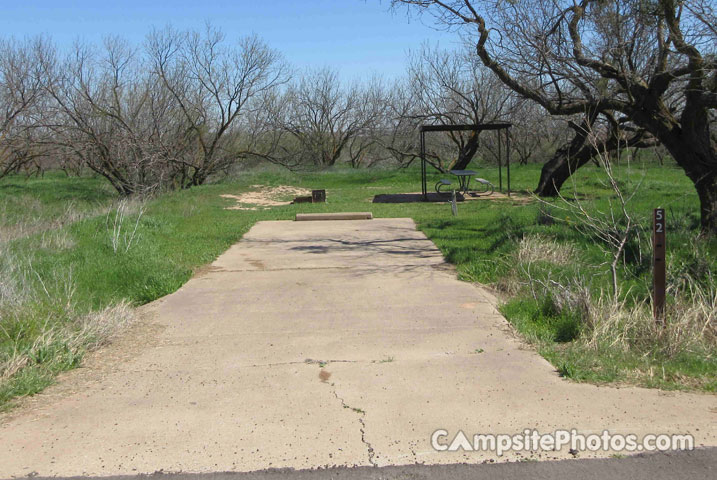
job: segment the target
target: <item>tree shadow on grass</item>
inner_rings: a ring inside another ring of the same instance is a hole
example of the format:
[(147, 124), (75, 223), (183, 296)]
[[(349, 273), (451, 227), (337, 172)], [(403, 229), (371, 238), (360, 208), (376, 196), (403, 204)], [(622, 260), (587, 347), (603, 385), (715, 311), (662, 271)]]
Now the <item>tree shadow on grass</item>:
[(77, 200), (85, 202), (95, 202), (108, 200), (116, 196), (116, 193), (100, 183), (92, 185), (87, 182), (69, 181), (71, 182), (54, 182), (50, 183), (50, 180), (41, 180), (29, 179), (23, 183), (16, 182), (0, 184), (0, 195), (5, 195), (9, 196), (18, 195), (30, 195), (39, 199), (48, 199), (52, 201), (60, 201)]
[(448, 220), (439, 220), (425, 223), (421, 226), (427, 236), (442, 249), (448, 261), (455, 264), (460, 264), (475, 258), (477, 253), (491, 256), (500, 251), (507, 252), (515, 242), (516, 238), (520, 238), (525, 230), (525, 226), (519, 224), (509, 217), (503, 217), (496, 221), (479, 225), (474, 222), (461, 224)]

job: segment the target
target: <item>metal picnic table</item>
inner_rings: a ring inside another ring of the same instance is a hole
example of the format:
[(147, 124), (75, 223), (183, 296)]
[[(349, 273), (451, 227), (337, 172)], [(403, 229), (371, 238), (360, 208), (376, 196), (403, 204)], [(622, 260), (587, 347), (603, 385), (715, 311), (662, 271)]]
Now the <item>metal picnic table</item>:
[(450, 173), (458, 177), (459, 185), (459, 191), (466, 195), (470, 185), (470, 181), (471, 177), (477, 175), (477, 172), (472, 170), (450, 170)]

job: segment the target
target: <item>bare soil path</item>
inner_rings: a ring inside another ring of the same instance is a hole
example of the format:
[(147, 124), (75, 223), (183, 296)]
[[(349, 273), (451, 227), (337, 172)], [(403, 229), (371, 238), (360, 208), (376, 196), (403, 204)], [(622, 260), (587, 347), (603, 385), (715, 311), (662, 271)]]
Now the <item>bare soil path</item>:
[(546, 361), (515, 339), (487, 290), (459, 281), (434, 245), (407, 219), (378, 219), (369, 221), (259, 222), (246, 236), (180, 290), (144, 308), (147, 318), (122, 340), (22, 408), (0, 419), (0, 478), (37, 474), (41, 476), (108, 475), (165, 472), (253, 471), (264, 468), (393, 465), (571, 458), (568, 452), (511, 453), (498, 458), (491, 452), (436, 452), (429, 439), (436, 429), (474, 433), (518, 433), (535, 428), (543, 432), (577, 427), (581, 432), (692, 433), (698, 446), (717, 446), (717, 396), (573, 384), (560, 378)]

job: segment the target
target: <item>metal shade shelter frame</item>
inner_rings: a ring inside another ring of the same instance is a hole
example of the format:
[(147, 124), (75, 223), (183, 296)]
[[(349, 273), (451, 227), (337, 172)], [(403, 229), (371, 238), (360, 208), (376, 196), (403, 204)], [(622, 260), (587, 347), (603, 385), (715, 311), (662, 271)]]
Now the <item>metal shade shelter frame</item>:
[(420, 148), (422, 179), (422, 197), (424, 201), (428, 201), (427, 176), (427, 166), (425, 150), (425, 132), (473, 131), (478, 132), (488, 130), (497, 130), (498, 142), (499, 191), (502, 192), (502, 140), (502, 132), (505, 131), (505, 156), (507, 171), (507, 193), (510, 197), (510, 131), (511, 123), (489, 123), (473, 125), (467, 124), (445, 125), (422, 125), (420, 128)]

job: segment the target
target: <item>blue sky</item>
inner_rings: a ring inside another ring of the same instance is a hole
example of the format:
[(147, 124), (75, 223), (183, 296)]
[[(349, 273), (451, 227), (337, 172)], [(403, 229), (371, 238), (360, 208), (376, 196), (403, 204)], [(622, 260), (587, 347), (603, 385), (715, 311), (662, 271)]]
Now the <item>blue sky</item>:
[(300, 68), (330, 66), (337, 68), (345, 80), (381, 73), (391, 78), (401, 75), (405, 68), (407, 49), (417, 48), (424, 40), (448, 49), (458, 46), (457, 34), (435, 30), (419, 19), (408, 19), (404, 13), (393, 14), (388, 11), (388, 0), (175, 0), (134, 0), (110, 2), (101, 0), (14, 0), (0, 0), (0, 35), (21, 37), (47, 33), (61, 48), (71, 45), (76, 38), (98, 42), (107, 34), (119, 35), (139, 44), (152, 26), (161, 27), (169, 24), (182, 29), (189, 28), (202, 29), (205, 20), (220, 28), (230, 39), (255, 32), (272, 47), (281, 51), (292, 64)]

